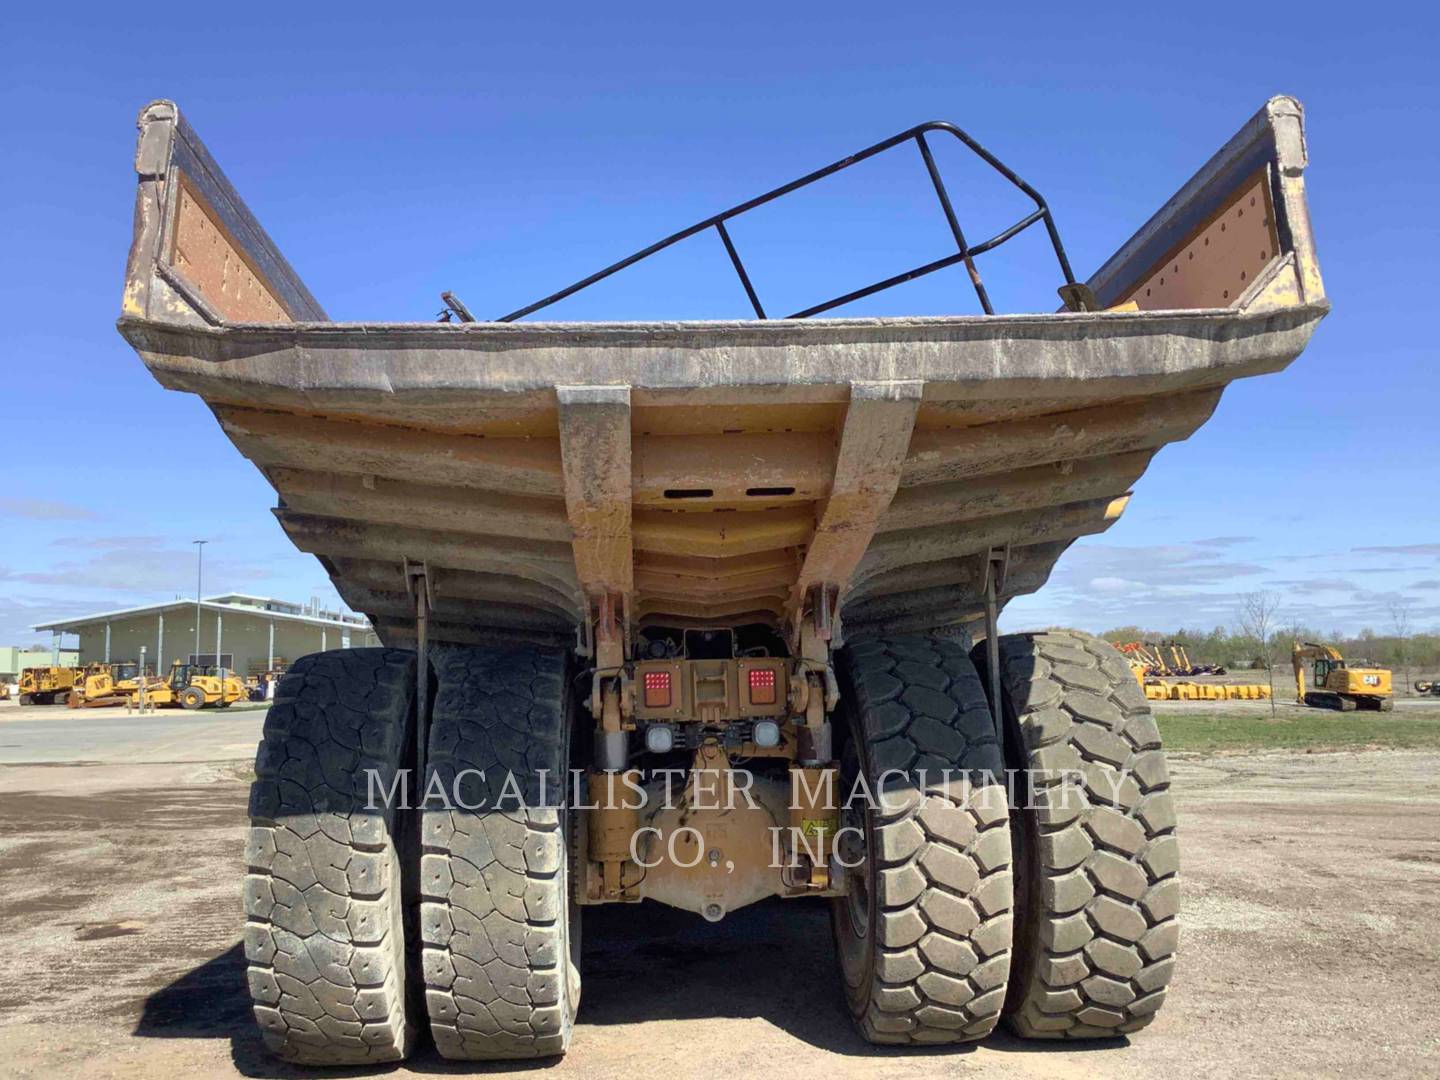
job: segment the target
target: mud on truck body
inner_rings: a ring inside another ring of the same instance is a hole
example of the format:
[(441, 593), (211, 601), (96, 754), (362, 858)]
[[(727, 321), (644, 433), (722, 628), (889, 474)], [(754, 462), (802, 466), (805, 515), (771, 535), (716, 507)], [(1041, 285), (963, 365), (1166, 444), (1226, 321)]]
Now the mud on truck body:
[[(1075, 281), (1045, 200), (960, 129), (926, 124), (681, 232), (539, 303), (486, 323), (448, 293), (446, 322), (331, 323), (172, 102), (155, 102), (141, 112), (135, 226), (119, 328), (163, 386), (202, 396), (231, 440), (277, 489), (279, 523), (299, 549), (317, 556), (347, 604), (370, 617), (385, 647), (320, 653), (296, 661), (278, 688), (257, 759), (245, 890), (248, 981), (266, 1044), (293, 1061), (347, 1063), (402, 1059), (425, 1031), (447, 1058), (553, 1056), (568, 1047), (580, 994), (579, 913), (588, 905), (659, 901), (714, 919), (766, 897), (829, 899), (842, 989), (861, 1032), (873, 1042), (931, 1044), (981, 1039), (1002, 1020), (1022, 1037), (1089, 1038), (1136, 1032), (1155, 1017), (1175, 965), (1179, 882), (1174, 812), (1158, 731), (1126, 660), (1108, 644), (1076, 631), (999, 635), (995, 620), (1010, 598), (1039, 589), (1069, 543), (1113, 524), (1154, 453), (1201, 426), (1232, 379), (1280, 370), (1298, 355), (1328, 308), (1306, 216), (1301, 106), (1275, 97), (1086, 282)], [(785, 319), (769, 319), (725, 222), (868, 156), (916, 144), (949, 225), (949, 255)], [(547, 323), (516, 320), (671, 243), (714, 229), (757, 316), (727, 323)], [(1034, 201), (1035, 210), (1002, 234), (968, 243), (928, 144), (953, 135)], [(1051, 314), (994, 315), (979, 272), (985, 252), (1032, 225), (1049, 232), (1064, 308)], [(963, 265), (986, 314), (953, 317), (811, 318), (847, 300), (930, 271)]]

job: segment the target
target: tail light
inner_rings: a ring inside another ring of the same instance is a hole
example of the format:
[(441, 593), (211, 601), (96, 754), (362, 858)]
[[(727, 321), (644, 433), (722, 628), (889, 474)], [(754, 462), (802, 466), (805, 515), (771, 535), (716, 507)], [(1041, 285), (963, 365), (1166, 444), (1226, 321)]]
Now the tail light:
[(672, 688), (671, 673), (667, 671), (650, 671), (643, 674), (643, 701), (646, 708), (657, 709), (669, 708), (672, 703)]
[(748, 674), (749, 699), (752, 705), (771, 705), (776, 703), (777, 695), (776, 673), (773, 669), (765, 668), (751, 668)]

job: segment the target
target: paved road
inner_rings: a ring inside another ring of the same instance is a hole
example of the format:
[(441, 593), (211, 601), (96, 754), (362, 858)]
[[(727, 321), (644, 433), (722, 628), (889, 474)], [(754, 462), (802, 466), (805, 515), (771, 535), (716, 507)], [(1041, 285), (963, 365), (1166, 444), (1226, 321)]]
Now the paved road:
[(253, 761), (267, 709), (262, 707), (191, 712), (172, 708), (143, 716), (127, 713), (121, 708), (74, 710), (53, 705), (0, 710), (0, 765), (79, 763), (114, 765), (148, 763)]

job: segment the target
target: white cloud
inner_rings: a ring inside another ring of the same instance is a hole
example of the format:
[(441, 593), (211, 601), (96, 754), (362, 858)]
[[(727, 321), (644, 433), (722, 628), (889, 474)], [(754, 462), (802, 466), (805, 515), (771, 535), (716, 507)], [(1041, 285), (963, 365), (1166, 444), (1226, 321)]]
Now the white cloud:
[(60, 501), (26, 498), (0, 498), (0, 516), (20, 518), (32, 520), (89, 520), (97, 517), (93, 511), (80, 505)]
[[(1080, 541), (1061, 557), (1047, 585), (1035, 595), (1016, 598), (1006, 606), (1006, 630), (1062, 625), (1097, 631), (1135, 624), (1161, 633), (1185, 627), (1234, 626), (1244, 594), (1263, 588), (1280, 592), (1283, 622), (1356, 633), (1367, 625), (1379, 630), (1388, 625), (1388, 608), (1403, 593), (1440, 588), (1440, 579), (1428, 579), (1406, 586), (1396, 583), (1375, 591), (1364, 590), (1351, 575), (1369, 569), (1392, 573), (1401, 567), (1355, 568), (1355, 555), (1339, 552), (1313, 560), (1280, 557), (1272, 565), (1229, 557), (1226, 544), (1196, 542), (1145, 546), (1127, 546)], [(1440, 604), (1423, 604), (1423, 593), (1411, 597), (1418, 625), (1425, 629), (1440, 612)], [(1283, 566), (1286, 577), (1270, 576)]]
[(1103, 576), (1092, 578), (1089, 583), (1090, 587), (1097, 591), (1106, 593), (1127, 592), (1132, 590), (1145, 588), (1143, 583), (1119, 577)]
[(1377, 553), (1440, 557), (1440, 543), (1420, 543), (1407, 545), (1355, 547), (1351, 550), (1363, 553)]
[(1191, 541), (1195, 546), (1224, 548), (1255, 541), (1257, 538), (1253, 536), (1219, 536), (1210, 538)]

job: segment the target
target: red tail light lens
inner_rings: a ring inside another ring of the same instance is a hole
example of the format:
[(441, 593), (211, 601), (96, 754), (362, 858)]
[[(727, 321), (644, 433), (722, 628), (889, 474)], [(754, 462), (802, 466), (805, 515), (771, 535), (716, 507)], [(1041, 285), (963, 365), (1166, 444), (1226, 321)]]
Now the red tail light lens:
[(776, 672), (772, 669), (755, 668), (750, 670), (748, 674), (749, 696), (752, 705), (771, 705), (776, 703), (777, 697)]
[(672, 703), (672, 687), (671, 674), (666, 671), (651, 671), (643, 673), (643, 701), (646, 708), (658, 709), (669, 708)]

